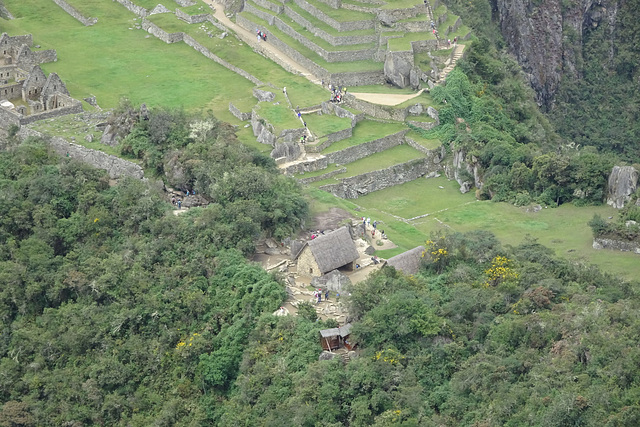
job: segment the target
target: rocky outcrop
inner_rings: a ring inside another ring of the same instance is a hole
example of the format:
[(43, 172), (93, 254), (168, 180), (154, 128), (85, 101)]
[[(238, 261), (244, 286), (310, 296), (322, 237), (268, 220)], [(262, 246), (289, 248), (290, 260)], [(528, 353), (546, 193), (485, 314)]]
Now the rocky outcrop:
[(594, 238), (593, 243), (593, 249), (606, 249), (622, 251), (629, 252), (633, 252), (640, 255), (640, 242), (627, 241), (614, 239), (600, 238)]
[(401, 88), (410, 87), (417, 88), (420, 84), (421, 71), (416, 69), (414, 65), (413, 54), (412, 50), (405, 52), (387, 52), (387, 53), (384, 65), (384, 71), (385, 79), (392, 84)]
[(275, 94), (271, 92), (262, 90), (254, 87), (253, 91), (253, 95), (261, 102), (270, 102), (274, 100), (275, 98)]
[[(584, 32), (590, 27), (595, 27), (605, 22), (615, 24), (618, 7), (618, 0), (579, 0), (572, 2), (566, 2), (562, 0), (543, 0), (539, 2), (532, 2), (528, 0), (496, 0), (495, 5), (501, 29), (510, 49), (522, 67), (536, 93), (539, 105), (549, 108), (553, 105), (554, 97), (563, 73), (575, 78), (580, 78), (580, 64), (582, 60), (582, 42)], [(610, 33), (612, 38), (615, 32), (613, 28)], [(570, 35), (570, 42), (564, 35)]]
[(626, 202), (627, 202), (631, 199), (631, 195), (636, 192), (639, 175), (638, 171), (634, 168), (630, 166), (614, 166), (608, 180), (607, 199), (607, 204), (615, 208), (623, 208)]
[(322, 276), (318, 277), (314, 277), (311, 282), (311, 286), (315, 288), (326, 289), (340, 293), (344, 293), (346, 287), (351, 285), (350, 279), (344, 274), (338, 270), (334, 270)]
[(450, 179), (455, 179), (460, 186), (460, 190), (462, 193), (466, 193), (474, 186), (478, 189), (482, 189), (484, 184), (482, 176), (482, 171), (477, 158), (471, 155), (471, 159), (468, 159), (466, 152), (462, 149), (452, 149), (453, 153), (451, 165), (445, 165), (445, 174)]
[(284, 142), (280, 143), (277, 143), (271, 153), (271, 157), (274, 159), (283, 159), (286, 161), (293, 161), (299, 158), (302, 152), (299, 144), (294, 142)]

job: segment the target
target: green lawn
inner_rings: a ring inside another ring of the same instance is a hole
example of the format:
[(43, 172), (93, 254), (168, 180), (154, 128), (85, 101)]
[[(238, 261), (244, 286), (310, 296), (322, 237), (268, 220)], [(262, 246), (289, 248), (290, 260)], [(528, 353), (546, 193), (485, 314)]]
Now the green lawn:
[[(640, 262), (637, 254), (592, 249), (592, 235), (587, 223), (595, 213), (605, 217), (616, 215), (616, 211), (608, 206), (588, 207), (579, 208), (572, 205), (564, 205), (556, 209), (548, 208), (536, 213), (504, 203), (496, 203), (488, 201), (477, 201), (472, 193), (461, 194), (455, 181), (442, 178), (422, 179), (369, 194), (354, 201), (363, 208), (367, 215), (385, 221), (381, 227), (394, 242), (406, 250), (418, 245), (435, 230), (444, 229), (463, 232), (478, 229), (489, 229), (505, 244), (518, 245), (528, 234), (537, 238), (539, 242), (555, 250), (558, 255), (599, 265), (605, 270), (629, 278), (637, 278), (640, 273)], [(425, 214), (430, 216), (406, 222), (398, 220), (393, 215), (408, 219)]]
[(406, 134), (406, 137), (411, 139), (422, 146), (430, 150), (438, 148), (442, 145), (440, 140), (436, 139), (432, 139), (423, 137), (418, 131), (412, 130)]
[(365, 120), (358, 123), (354, 128), (352, 137), (336, 142), (321, 152), (327, 154), (333, 152), (342, 150), (349, 147), (354, 146), (390, 135), (399, 132), (407, 127), (401, 123), (385, 123), (369, 120)]
[(292, 129), (303, 128), (302, 124), (295, 114), (295, 112), (291, 109), (281, 100), (279, 95), (276, 99), (281, 103), (277, 105), (273, 105), (276, 101), (272, 103), (266, 102), (260, 102), (256, 108), (258, 115), (266, 120), (269, 124), (273, 125), (276, 131), (276, 136), (280, 135), (280, 132), (286, 129)]
[(404, 37), (390, 39), (388, 42), (388, 46), (389, 50), (394, 51), (408, 51), (412, 50), (411, 42), (425, 40), (435, 40), (435, 35), (430, 32), (426, 31), (424, 32), (406, 33)]
[(338, 118), (337, 116), (331, 115), (306, 114), (301, 117), (307, 124), (309, 129), (319, 138), (332, 133), (352, 127), (351, 126), (351, 119), (347, 118)]

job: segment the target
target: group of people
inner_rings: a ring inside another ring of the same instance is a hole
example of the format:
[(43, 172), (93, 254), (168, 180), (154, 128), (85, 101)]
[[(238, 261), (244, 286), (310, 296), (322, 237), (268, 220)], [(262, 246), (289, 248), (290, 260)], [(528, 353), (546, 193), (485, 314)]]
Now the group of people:
[(311, 234), (311, 240), (312, 240), (320, 236), (320, 235), (324, 235), (324, 231), (318, 230), (316, 232)]
[(259, 42), (262, 40), (266, 42), (267, 40), (267, 36), (266, 32), (264, 32), (256, 28), (257, 40)]
[(329, 89), (331, 92), (331, 96), (330, 101), (335, 103), (339, 103), (342, 101), (343, 95), (343, 91), (346, 95), (347, 88), (340, 85), (335, 85), (329, 84)]
[[(317, 289), (319, 290), (314, 291), (314, 298), (317, 302), (318, 303), (322, 302), (322, 297), (323, 293), (322, 289)], [(325, 301), (329, 301), (329, 296), (330, 292), (328, 289), (324, 291)], [(336, 292), (336, 301), (339, 302), (340, 293)]]
[[(172, 205), (177, 206), (180, 210), (182, 206), (182, 199), (173, 196), (171, 200)], [(187, 197), (191, 196), (195, 196), (196, 194), (195, 190), (185, 190), (185, 196)]]
[[(378, 233), (377, 226), (379, 222), (375, 220), (371, 224), (371, 220), (368, 216), (367, 218), (363, 217), (362, 216), (363, 226), (364, 230), (366, 231), (369, 226), (372, 225), (372, 229), (371, 234), (372, 238), (375, 238), (377, 231)], [(386, 236), (384, 230), (380, 230), (381, 237), (384, 239)]]

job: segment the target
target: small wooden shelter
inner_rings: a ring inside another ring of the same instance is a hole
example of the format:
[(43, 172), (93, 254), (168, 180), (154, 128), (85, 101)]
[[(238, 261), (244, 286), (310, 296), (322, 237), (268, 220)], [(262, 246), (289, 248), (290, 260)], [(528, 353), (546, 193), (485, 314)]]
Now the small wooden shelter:
[(350, 351), (353, 347), (353, 343), (348, 341), (352, 325), (348, 323), (340, 327), (322, 330), (320, 332), (322, 348), (327, 351), (332, 351), (344, 346)]
[(419, 246), (415, 248), (395, 256), (387, 260), (386, 264), (407, 275), (412, 275), (418, 273), (422, 260), (422, 254), (425, 250), (425, 246)]
[(333, 270), (338, 269), (351, 271), (355, 268), (355, 263), (359, 258), (359, 254), (347, 227), (343, 227), (324, 235), (321, 235), (312, 240), (307, 241), (301, 248), (296, 256), (298, 274), (318, 277)]

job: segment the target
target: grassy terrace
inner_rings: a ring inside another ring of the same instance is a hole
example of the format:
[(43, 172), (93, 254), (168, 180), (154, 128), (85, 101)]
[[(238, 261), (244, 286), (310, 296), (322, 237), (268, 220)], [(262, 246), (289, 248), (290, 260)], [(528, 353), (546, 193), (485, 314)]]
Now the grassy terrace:
[(306, 122), (308, 127), (317, 137), (321, 138), (329, 134), (346, 129), (351, 127), (351, 119), (347, 118), (340, 118), (336, 116), (330, 115), (307, 114), (302, 116), (302, 119)]
[(316, 27), (334, 36), (343, 36), (364, 35), (368, 35), (375, 34), (375, 29), (356, 30), (352, 31), (339, 32), (334, 28), (322, 21), (321, 21), (303, 9), (293, 2), (290, 2), (286, 4), (292, 10), (307, 20), (311, 23)]
[(198, 2), (198, 3), (192, 6), (184, 7), (179, 7), (180, 10), (190, 15), (199, 15), (205, 13), (212, 13), (212, 9), (207, 5), (202, 2)]
[[(291, 28), (302, 36), (324, 49), (328, 51), (345, 51), (360, 50), (373, 48), (377, 45), (374, 43), (370, 43), (354, 45), (334, 46), (323, 39), (314, 35), (304, 27), (293, 21), (289, 22), (286, 22)], [(251, 5), (257, 9), (274, 16), (278, 16), (279, 15), (267, 9), (263, 8), (252, 2), (248, 1)]]
[(259, 27), (268, 29), (273, 35), (307, 58), (311, 60), (331, 73), (353, 72), (374, 71), (383, 70), (383, 63), (370, 60), (366, 61), (357, 61), (345, 63), (340, 62), (330, 63), (326, 61), (315, 52), (300, 43), (296, 40), (274, 27), (269, 26), (267, 22), (253, 15), (246, 12), (240, 12), (241, 15)]
[(388, 40), (388, 48), (392, 51), (408, 51), (412, 50), (411, 42), (425, 40), (435, 40), (435, 35), (431, 32), (417, 32), (415, 33), (406, 33), (404, 37), (399, 38), (395, 38)]
[(424, 0), (388, 0), (384, 6), (382, 6), (382, 9), (397, 9), (410, 8), (416, 5), (422, 4)]
[(414, 130), (410, 130), (406, 135), (406, 137), (414, 141), (420, 145), (430, 150), (439, 148), (442, 145), (440, 140), (436, 139), (426, 138), (420, 133)]
[[(238, 40), (234, 37), (227, 37), (222, 40), (216, 37), (210, 37), (200, 28), (203, 24), (213, 34), (221, 33), (221, 31), (209, 23), (197, 24), (190, 25), (178, 19), (172, 14), (166, 14), (152, 15), (149, 19), (164, 30), (170, 32), (184, 32), (192, 37), (219, 57), (255, 76), (265, 83), (269, 82), (278, 87), (286, 87), (292, 104), (303, 106), (315, 105), (327, 99), (327, 92), (317, 85), (313, 84), (303, 77), (290, 74), (277, 64), (254, 52), (250, 46)], [(233, 103), (235, 97), (230, 99)]]
[(294, 177), (298, 179), (315, 177), (329, 173), (334, 171), (342, 167), (343, 166), (338, 166), (334, 164), (330, 164), (327, 168), (311, 172), (302, 173), (294, 175)]
[(338, 181), (341, 178), (346, 178), (355, 176), (378, 170), (385, 169), (389, 167), (423, 157), (422, 153), (407, 145), (400, 145), (382, 152), (373, 154), (367, 157), (348, 164), (338, 166), (347, 168), (346, 172), (339, 174), (334, 177), (311, 184), (319, 186)]
[(338, 151), (367, 142), (382, 138), (395, 133), (407, 128), (403, 123), (383, 123), (369, 120), (365, 120), (358, 123), (354, 128), (352, 137), (336, 142), (322, 151), (322, 154), (326, 154)]
[(372, 20), (376, 18), (376, 14), (356, 11), (345, 9), (334, 9), (328, 5), (319, 1), (313, 0), (304, 0), (309, 4), (321, 11), (328, 16), (339, 22), (366, 21)]
[[(288, 106), (284, 100), (283, 95), (279, 94), (274, 102), (259, 102), (256, 108), (257, 113), (269, 123), (274, 126), (277, 137), (284, 129), (292, 129), (303, 128), (302, 124), (295, 114)], [(279, 105), (274, 105), (278, 101)]]
[(343, 0), (341, 4), (346, 4), (375, 9), (379, 7), (379, 6), (375, 4), (369, 3), (360, 2), (355, 0)]

